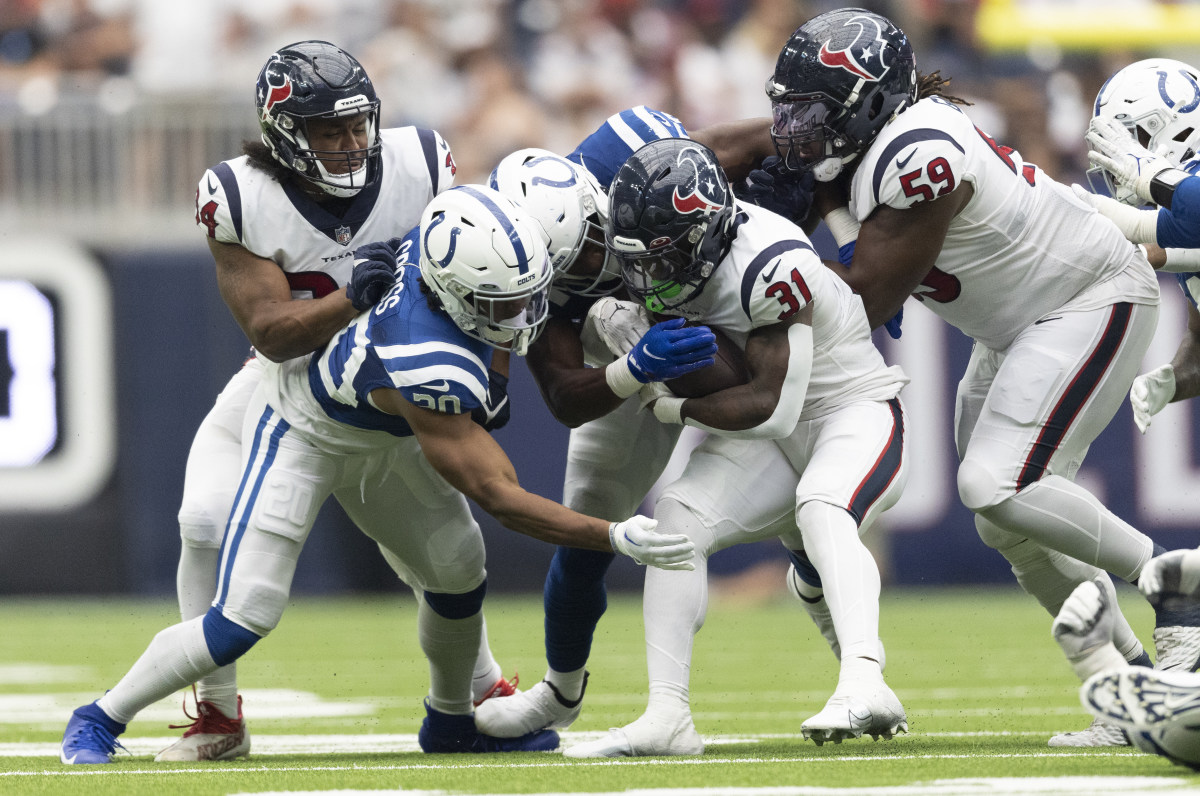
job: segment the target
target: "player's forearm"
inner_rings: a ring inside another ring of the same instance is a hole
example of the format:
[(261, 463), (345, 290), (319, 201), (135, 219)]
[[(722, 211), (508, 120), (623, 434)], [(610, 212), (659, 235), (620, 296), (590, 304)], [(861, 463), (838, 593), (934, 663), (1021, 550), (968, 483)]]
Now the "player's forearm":
[(555, 502), (528, 492), (514, 485), (486, 490), (474, 498), (480, 507), (507, 528), (531, 537), (556, 545), (612, 552), (608, 531), (609, 522), (577, 513)]
[(1175, 380), (1175, 392), (1170, 401), (1172, 403), (1200, 396), (1200, 336), (1197, 332), (1189, 331), (1181, 342), (1174, 358), (1171, 363)]
[(270, 360), (280, 362), (308, 354), (322, 347), (358, 314), (342, 290), (318, 299), (281, 302), (262, 308), (245, 330), (252, 345)]
[(608, 414), (614, 410), (626, 400), (615, 395), (606, 381), (604, 368), (581, 368), (556, 372), (553, 376), (538, 380), (539, 388), (548, 407), (557, 420), (570, 428), (574, 428)]

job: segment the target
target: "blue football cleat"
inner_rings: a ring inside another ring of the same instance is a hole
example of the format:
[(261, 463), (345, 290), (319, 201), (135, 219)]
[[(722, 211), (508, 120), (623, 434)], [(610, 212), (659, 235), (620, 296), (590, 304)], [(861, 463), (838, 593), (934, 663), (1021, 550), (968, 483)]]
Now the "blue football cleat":
[(552, 730), (540, 730), (513, 738), (499, 738), (478, 732), (473, 715), (453, 715), (440, 712), (432, 708), (426, 699), (425, 706), (427, 714), (417, 735), (421, 749), (427, 753), (485, 753), (535, 751), (551, 751), (559, 747), (559, 735)]
[(62, 763), (70, 765), (79, 764), (110, 764), (117, 748), (125, 749), (115, 737), (126, 730), (126, 725), (117, 722), (109, 717), (93, 702), (74, 711), (65, 729), (60, 751), (60, 759)]

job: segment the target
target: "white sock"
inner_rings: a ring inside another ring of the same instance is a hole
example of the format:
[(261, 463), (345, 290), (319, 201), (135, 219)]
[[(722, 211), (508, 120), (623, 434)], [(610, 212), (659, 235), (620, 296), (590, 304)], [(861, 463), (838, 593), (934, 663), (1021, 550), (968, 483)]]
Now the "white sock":
[(856, 657), (877, 658), (879, 654), (879, 610), (880, 578), (876, 562), (858, 537), (858, 527), (852, 516), (843, 509), (820, 501), (808, 501), (797, 510), (797, 521), (804, 543), (804, 549), (820, 576), (825, 597), (840, 646), (842, 661)]
[(473, 701), (478, 701), (488, 695), (492, 688), (503, 675), (503, 670), (491, 652), (487, 632), (486, 619), (481, 615), (481, 626), (480, 643), (472, 680), (472, 695)]
[(656, 504), (655, 515), (659, 521), (658, 532), (665, 534), (683, 533), (693, 540), (696, 550), (693, 571), (669, 571), (647, 566), (645, 580), (643, 610), (650, 690), (674, 687), (674, 693), (686, 696), (689, 686), (691, 660), (694, 636), (702, 626), (706, 615), (708, 597), (707, 558), (713, 539), (712, 533), (702, 525), (692, 512), (673, 499), (663, 499)]
[(430, 685), (429, 700), (432, 708), (443, 713), (458, 715), (471, 715), (473, 711), (471, 682), (472, 675), (479, 652), (483, 620), (482, 611), (464, 619), (449, 619), (436, 613), (423, 598), (418, 597), (418, 633), (421, 647), (430, 664)]
[(570, 672), (559, 672), (548, 668), (545, 679), (558, 690), (559, 694), (568, 701), (576, 701), (582, 697), (586, 668), (580, 668)]
[(158, 633), (142, 655), (119, 682), (97, 702), (101, 708), (116, 721), (127, 724), (145, 707), (189, 685), (216, 668), (205, 641), (202, 621), (200, 617), (170, 627)]
[[(181, 618), (185, 621), (204, 615), (211, 607), (215, 594), (220, 554), (219, 548), (191, 546), (185, 540), (181, 549), (177, 573), (177, 589)], [(238, 710), (237, 699), (236, 662), (216, 669), (218, 670), (196, 682), (198, 700), (210, 702), (227, 718), (236, 719)]]

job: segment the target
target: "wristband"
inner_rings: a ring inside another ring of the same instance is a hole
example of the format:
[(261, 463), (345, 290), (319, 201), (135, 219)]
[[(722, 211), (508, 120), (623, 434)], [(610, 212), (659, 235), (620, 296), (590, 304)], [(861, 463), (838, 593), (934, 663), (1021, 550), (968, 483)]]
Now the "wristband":
[(1175, 190), (1179, 183), (1191, 176), (1185, 171), (1173, 168), (1167, 168), (1154, 176), (1150, 181), (1149, 185), (1151, 198), (1154, 203), (1169, 210), (1171, 206)]
[(606, 366), (605, 371), (606, 382), (614, 394), (618, 397), (624, 399), (638, 392), (643, 385), (634, 375), (628, 363), (628, 356), (622, 356)]
[(823, 219), (837, 243), (839, 248), (855, 240), (859, 234), (860, 225), (845, 207), (839, 207), (828, 213)]
[(656, 400), (653, 410), (656, 418), (661, 422), (667, 424), (671, 424), (682, 425), (681, 409), (682, 405), (686, 399), (680, 397), (666, 396)]

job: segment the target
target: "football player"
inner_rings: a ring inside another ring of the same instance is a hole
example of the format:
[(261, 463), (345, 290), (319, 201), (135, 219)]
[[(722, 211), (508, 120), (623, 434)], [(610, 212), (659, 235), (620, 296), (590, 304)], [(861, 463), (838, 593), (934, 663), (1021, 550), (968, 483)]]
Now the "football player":
[[(1195, 304), (1200, 295), (1200, 177), (1200, 71), (1182, 62), (1166, 59), (1151, 59), (1133, 63), (1114, 74), (1098, 92), (1088, 136), (1091, 161), (1107, 183), (1111, 199), (1074, 186), (1076, 193), (1116, 223), (1128, 239), (1144, 246), (1151, 264), (1160, 270), (1175, 273), (1188, 302), (1188, 329), (1172, 361), (1136, 378), (1129, 396), (1135, 421), (1142, 433), (1165, 404), (1200, 395), (1200, 315)], [(1147, 201), (1162, 205), (1157, 209), (1140, 209)]]
[[(367, 261), (355, 265), (354, 251), (364, 244), (404, 234), (415, 225), (428, 201), (453, 183), (455, 166), (448, 144), (435, 130), (410, 127), (379, 130), (379, 104), (373, 84), (357, 60), (340, 48), (323, 41), (302, 41), (279, 49), (269, 57), (257, 78), (256, 105), (262, 140), (245, 143), (245, 154), (205, 171), (196, 193), (196, 222), (206, 234), (222, 296), (253, 347), (253, 354), (225, 387), (197, 431), (189, 453), (179, 520), (182, 543), (177, 575), (177, 592), (184, 621), (205, 614), (215, 596), (219, 550), (237, 488), (242, 459), (241, 430), (248, 402), (262, 376), (264, 361), (282, 361), (313, 352), (393, 285), (391, 268)], [(197, 715), (180, 740), (159, 754), (162, 761), (228, 760), (249, 753), (250, 741), (237, 692), (236, 669), (229, 665), (198, 681)], [(489, 651), (485, 634), (479, 652), (474, 697), (514, 692)], [(365, 496), (346, 495), (342, 504), (348, 515), (360, 524), (372, 517)]]
[[(665, 327), (643, 341), (651, 348), (615, 357), (594, 332), (599, 325), (608, 336), (626, 338), (630, 346), (642, 341), (652, 325), (643, 315), (608, 297), (622, 287), (619, 270), (604, 249), (603, 228), (607, 218), (607, 190), (616, 172), (636, 149), (649, 141), (690, 136), (678, 118), (640, 105), (613, 115), (565, 158), (544, 150), (524, 149), (507, 156), (492, 173), (490, 184), (524, 204), (544, 226), (557, 275), (551, 287), (551, 316), (545, 333), (532, 345), (526, 361), (553, 415), (571, 428), (563, 503), (583, 513), (625, 515), (634, 512), (665, 468), (682, 430), (678, 425), (665, 425), (640, 408), (635, 394), (643, 382), (678, 376), (710, 363), (712, 348), (669, 349)], [(586, 668), (595, 628), (606, 608), (605, 574), (614, 557), (608, 553), (563, 547), (556, 551), (544, 584), (545, 634), (548, 669), (543, 681), (523, 693), (481, 704), (476, 715), (478, 726), (492, 734), (512, 738), (542, 727), (566, 728), (579, 716), (588, 675)], [(761, 167), (774, 150), (765, 134), (770, 120), (750, 120), (705, 128), (690, 135), (714, 148), (730, 172), (770, 182), (775, 175)], [(774, 201), (780, 192), (789, 199), (787, 210), (802, 220), (807, 213), (807, 196), (796, 185), (781, 179), (783, 189), (770, 192), (759, 201)], [(669, 332), (684, 341), (684, 330), (675, 327)], [(810, 608), (819, 614), (824, 605), (815, 601)], [(643, 356), (645, 350), (664, 359)]]
[(360, 314), (315, 355), (269, 365), (248, 407), (242, 442), (248, 453), (223, 546), (216, 601), (206, 614), (161, 631), (123, 679), (100, 699), (75, 711), (64, 733), (60, 759), (69, 765), (110, 763), (119, 735), (142, 708), (241, 656), (277, 625), (286, 604), (296, 561), (321, 505), (329, 495), (356, 493), (386, 476), (392, 492), (376, 496), (370, 508), (383, 511), (390, 521), (362, 526), (391, 555), (408, 583), (420, 591), (417, 632), (431, 669), (431, 688), (418, 741), (425, 752), (485, 752), (554, 749), (558, 734), (544, 729), (510, 740), (479, 734), (473, 720), (471, 679), (481, 628), (486, 578), (482, 535), (470, 516), (468, 497), (511, 529), (553, 543), (627, 554), (643, 564), (689, 568), (693, 545), (682, 536), (656, 534), (655, 521), (639, 516), (620, 523), (591, 518), (523, 490), (503, 450), (470, 415), (488, 400), (488, 366), (493, 348), (523, 354), (545, 324), (551, 272), (539, 225), (515, 203), (483, 186), (460, 186), (437, 195), (399, 246), (395, 284), (376, 305)]
[(654, 509), (661, 528), (686, 535), (696, 546), (696, 569), (682, 578), (646, 573), (644, 609), (650, 701), (642, 717), (596, 741), (569, 748), (564, 754), (575, 757), (700, 754), (705, 749), (689, 711), (689, 678), (693, 637), (703, 623), (707, 602), (707, 559), (712, 553), (735, 544), (774, 537), (799, 554), (822, 584), (842, 662), (837, 687), (822, 710), (802, 723), (802, 733), (819, 744), (864, 735), (887, 738), (908, 729), (904, 708), (883, 679), (878, 628), (879, 573), (874, 560), (858, 536), (900, 496), (907, 475), (903, 409), (897, 395), (908, 379), (898, 367), (888, 367), (873, 344), (860, 299), (822, 263), (802, 229), (776, 214), (736, 200), (713, 151), (692, 141), (672, 139), (648, 143), (625, 161), (611, 188), (606, 244), (621, 265), (625, 288), (649, 311), (719, 328), (745, 352), (749, 381), (699, 397), (682, 399), (658, 382), (639, 389), (640, 397), (660, 422), (675, 427), (686, 424), (708, 432), (679, 479), (665, 488)]
[[(975, 340), (973, 353), (959, 386), (955, 413), (959, 498), (974, 512), (979, 536), (1008, 559), (1019, 583), (1054, 616), (1075, 587), (1106, 570), (1133, 583), (1160, 546), (1113, 513), (1073, 479), (1090, 445), (1117, 411), (1154, 333), (1159, 297), (1156, 278), (1144, 255), (1070, 190), (976, 127), (953, 99), (943, 95), (944, 79), (918, 73), (912, 48), (905, 34), (887, 18), (859, 9), (839, 9), (808, 20), (785, 44), (767, 88), (774, 119), (772, 133), (785, 164), (848, 191), (849, 204), (824, 216), (840, 245), (856, 242), (848, 267), (835, 267), (863, 299), (872, 328), (891, 318), (909, 295)], [(1197, 611), (1158, 610), (1155, 635), (1159, 665), (1198, 657), (1200, 642)], [(1127, 743), (1123, 733), (1095, 725), (1084, 733), (1050, 739), (1052, 745), (1101, 745)], [(1127, 660), (1146, 664), (1150, 660), (1122, 617), (1115, 631), (1116, 646)]]

